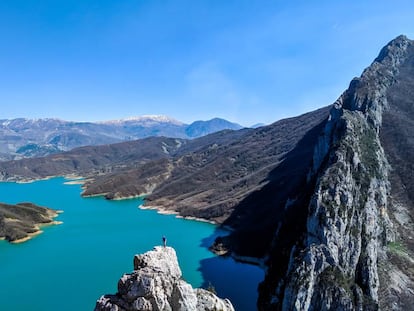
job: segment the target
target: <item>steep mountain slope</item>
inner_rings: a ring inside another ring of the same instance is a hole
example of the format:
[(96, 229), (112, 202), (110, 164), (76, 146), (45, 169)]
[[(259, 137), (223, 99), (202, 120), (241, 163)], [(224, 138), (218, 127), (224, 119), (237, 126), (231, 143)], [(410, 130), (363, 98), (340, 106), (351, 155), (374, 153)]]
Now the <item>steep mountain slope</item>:
[[(414, 263), (412, 259), (413, 251), (412, 184), (406, 188), (413, 173), (412, 158), (413, 142), (412, 121), (413, 115), (414, 99), (412, 95), (414, 71), (414, 43), (401, 35), (385, 47), (371, 66), (365, 70), (361, 77), (353, 80), (349, 88), (336, 102), (315, 147), (313, 161), (300, 191), (296, 191), (297, 198), (288, 202), (281, 217), (275, 212), (280, 224), (274, 232), (271, 250), (267, 262), (269, 267), (265, 281), (260, 287), (260, 310), (375, 310), (379, 309), (408, 310), (414, 308)], [(399, 147), (408, 148), (402, 151)]]
[[(292, 150), (309, 129), (322, 122), (327, 117), (328, 107), (299, 117), (279, 121), (270, 126), (254, 130), (245, 130), (233, 132), (221, 132), (186, 143), (168, 163), (163, 165), (168, 168), (168, 172), (164, 172), (165, 179), (161, 182), (147, 191), (134, 191), (135, 194), (148, 193), (145, 205), (176, 212), (183, 216), (190, 216), (212, 220), (220, 223), (228, 217), (241, 200), (254, 191), (263, 187), (267, 182), (266, 177), (273, 168), (278, 165), (285, 155)], [(124, 197), (134, 194), (123, 189), (138, 189), (144, 185), (153, 185), (148, 180), (159, 177), (161, 172), (152, 170), (154, 174), (150, 174), (146, 166), (96, 177), (85, 185), (85, 195), (103, 193), (110, 197)], [(150, 167), (160, 167), (160, 161), (156, 164), (150, 163)], [(148, 179), (142, 179), (143, 174)]]
[[(228, 217), (236, 206), (247, 196), (268, 183), (267, 176), (297, 144), (309, 130), (326, 119), (329, 108), (325, 108), (294, 118), (282, 120), (269, 126), (256, 129), (245, 129), (237, 131), (223, 131), (192, 140), (187, 140), (156, 137), (111, 145), (78, 148), (69, 152), (36, 159), (25, 159), (18, 161), (0, 163), (0, 177), (5, 180), (33, 179), (59, 175), (76, 174), (88, 177), (83, 191), (85, 196), (101, 194), (109, 198), (117, 198), (148, 194), (146, 205), (178, 212), (182, 215), (209, 219), (220, 223)], [(311, 152), (305, 148), (300, 152)], [(302, 163), (296, 167), (303, 167)], [(235, 221), (230, 225), (236, 225)]]
[(414, 309), (414, 263), (412, 259), (414, 254), (414, 239), (413, 235), (414, 221), (414, 163), (413, 159), (414, 151), (414, 51), (413, 44), (411, 41), (407, 51), (407, 55), (404, 65), (400, 68), (397, 81), (390, 87), (387, 93), (388, 108), (384, 111), (382, 126), (380, 132), (380, 139), (387, 159), (391, 167), (389, 171), (389, 180), (391, 185), (388, 208), (389, 214), (393, 222), (395, 236), (395, 241), (389, 244), (386, 260), (390, 265), (379, 264), (380, 274), (380, 284), (388, 284), (388, 286), (381, 286), (379, 293), (380, 304), (390, 309), (396, 305), (402, 310)]
[(217, 239), (214, 248), (217, 252), (262, 258), (267, 266), (266, 277), (260, 287), (259, 310), (414, 310), (414, 186), (413, 182), (414, 166), (414, 43), (402, 35), (388, 44), (361, 77), (352, 80), (349, 87), (331, 108), (325, 108), (294, 118), (286, 119), (264, 127), (234, 131), (224, 131), (193, 140), (155, 138), (116, 145), (80, 149), (54, 157), (0, 163), (0, 175), (2, 179), (33, 178), (77, 172), (89, 178), (85, 185), (84, 195), (104, 194), (108, 198), (118, 198), (147, 193), (146, 205), (177, 212), (182, 215), (204, 218), (228, 225), (234, 229), (229, 236)]
[(220, 223), (230, 215), (239, 202), (254, 191), (261, 188), (268, 182), (266, 178), (271, 170), (279, 164), (311, 128), (323, 122), (327, 116), (329, 108), (324, 108), (296, 117), (279, 121), (269, 126), (253, 129), (244, 129), (236, 131), (223, 131), (192, 140), (187, 140), (157, 137), (111, 145), (78, 148), (68, 152), (37, 159), (23, 159), (18, 161), (0, 162), (0, 179), (5, 180), (21, 180), (41, 178), (59, 175), (76, 174), (88, 177), (84, 187), (84, 196), (103, 194), (108, 198), (119, 198), (147, 194), (146, 205), (177, 212), (184, 216), (190, 216), (208, 219)]
[[(218, 143), (199, 144), (198, 149), (181, 150), (167, 163), (170, 170), (163, 181), (151, 189), (147, 199), (147, 205), (176, 211), (185, 216), (194, 216), (222, 222), (234, 229), (231, 235), (216, 241), (214, 250), (245, 256), (263, 257), (268, 267), (266, 278), (260, 288), (259, 309), (264, 310), (343, 310), (412, 309), (414, 300), (413, 233), (413, 161), (413, 101), (414, 53), (413, 42), (404, 37), (399, 37), (386, 46), (371, 66), (365, 70), (362, 76), (353, 80), (349, 88), (336, 102), (328, 118), (324, 109), (254, 130), (246, 131), (233, 141), (223, 140)], [(116, 193), (123, 197), (122, 184), (133, 184), (134, 169), (124, 173), (99, 177), (87, 185), (86, 193)], [(98, 185), (106, 185), (97, 191), (92, 190)], [(143, 174), (147, 170), (142, 168), (135, 169)]]
[(26, 119), (0, 120), (0, 161), (24, 158), (38, 157), (69, 150), (80, 146), (108, 144), (153, 136), (165, 136), (177, 138), (195, 138), (226, 129), (241, 129), (240, 125), (221, 119), (214, 119), (207, 121), (196, 121), (189, 125), (165, 116), (144, 116), (132, 118), (95, 123), (87, 122), (72, 122), (55, 119)]

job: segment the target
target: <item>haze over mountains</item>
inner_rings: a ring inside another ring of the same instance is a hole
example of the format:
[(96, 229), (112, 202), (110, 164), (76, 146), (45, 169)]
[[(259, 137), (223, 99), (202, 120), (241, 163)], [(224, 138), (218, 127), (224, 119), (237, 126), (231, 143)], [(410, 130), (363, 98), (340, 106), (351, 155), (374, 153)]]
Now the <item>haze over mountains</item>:
[(80, 146), (108, 144), (153, 136), (161, 136), (192, 139), (225, 129), (242, 129), (241, 125), (218, 118), (206, 121), (196, 121), (190, 124), (186, 124), (166, 116), (153, 115), (101, 122), (74, 122), (55, 119), (26, 119), (22, 118), (9, 120), (0, 120), (0, 161), (10, 160), (31, 157), (37, 157), (69, 150)]
[(383, 48), (378, 56), (359, 78), (354, 78), (347, 89), (333, 105), (293, 118), (282, 120), (261, 128), (222, 131), (192, 140), (175, 138), (155, 137), (112, 145), (78, 148), (69, 152), (37, 159), (28, 159), (0, 163), (0, 178), (4, 180), (21, 180), (76, 173), (88, 178), (84, 188), (84, 195), (103, 195), (110, 199), (146, 194), (146, 206), (177, 212), (182, 215), (203, 218), (233, 227), (232, 234), (216, 240), (214, 248), (217, 253), (260, 258), (267, 267), (265, 281), (260, 285), (258, 308), (265, 310), (414, 310), (414, 180), (414, 122), (414, 42), (401, 35)]

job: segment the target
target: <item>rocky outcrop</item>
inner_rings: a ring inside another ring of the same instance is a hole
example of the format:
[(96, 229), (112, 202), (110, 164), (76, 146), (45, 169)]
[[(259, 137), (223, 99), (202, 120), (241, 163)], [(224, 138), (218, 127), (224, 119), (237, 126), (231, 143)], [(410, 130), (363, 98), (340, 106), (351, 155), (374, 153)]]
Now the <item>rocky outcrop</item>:
[[(221, 132), (190, 141), (177, 139), (154, 138), (115, 145), (78, 149), (71, 152), (40, 159), (0, 163), (0, 180), (35, 178), (79, 172), (88, 177), (84, 187), (84, 195), (104, 195), (108, 198), (118, 198), (146, 194), (146, 206), (177, 212), (181, 215), (207, 219), (233, 227), (230, 235), (216, 239), (215, 250), (221, 253), (260, 258), (267, 264), (266, 278), (260, 286), (258, 307), (262, 310), (414, 310), (414, 168), (414, 43), (402, 35), (388, 44), (361, 77), (353, 79), (348, 89), (333, 105), (293, 118), (282, 120), (261, 128)], [(102, 298), (104, 304), (120, 300), (121, 294)]]
[(130, 311), (134, 310), (151, 311), (186, 311), (195, 310), (200, 311), (204, 310), (213, 311), (235, 311), (230, 301), (226, 299), (221, 299), (211, 292), (203, 289), (193, 289), (192, 286), (183, 280), (181, 270), (179, 266), (175, 250), (170, 247), (164, 247), (158, 246), (153, 250), (134, 257), (134, 271), (130, 274), (124, 274), (118, 282), (118, 293), (114, 295), (106, 295), (101, 297), (96, 304), (95, 311)]
[[(263, 309), (302, 310), (377, 310), (381, 308), (388, 309), (391, 305), (385, 300), (380, 300), (378, 291), (386, 289), (388, 284), (380, 284), (381, 274), (387, 270), (379, 271), (378, 264), (387, 259), (387, 245), (395, 240), (395, 230), (388, 214), (390, 203), (391, 184), (389, 180), (390, 165), (387, 160), (380, 138), (383, 114), (389, 109), (388, 95), (390, 88), (396, 84), (399, 78), (400, 68), (407, 65), (407, 61), (414, 50), (414, 42), (401, 35), (385, 47), (373, 64), (364, 71), (361, 77), (353, 80), (349, 88), (337, 101), (331, 111), (330, 117), (323, 130), (315, 147), (312, 166), (307, 177), (307, 186), (314, 189), (307, 205), (307, 214), (302, 236), (292, 247), (286, 273), (276, 281), (271, 279), (277, 275), (274, 268), (269, 269), (264, 285), (272, 283), (273, 293), (269, 294), (261, 305)], [(399, 302), (392, 305), (396, 310), (412, 307)], [(275, 248), (269, 261), (270, 266), (278, 254)], [(411, 298), (414, 302), (414, 293), (411, 288)]]

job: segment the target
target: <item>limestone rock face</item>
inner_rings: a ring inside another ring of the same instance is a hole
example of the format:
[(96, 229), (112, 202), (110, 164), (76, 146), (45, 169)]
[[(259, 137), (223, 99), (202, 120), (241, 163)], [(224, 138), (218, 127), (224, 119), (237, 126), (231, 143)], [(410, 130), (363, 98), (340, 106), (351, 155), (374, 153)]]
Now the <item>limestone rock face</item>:
[(333, 107), (330, 118), (318, 146), (325, 146), (315, 150), (314, 172), (318, 172), (315, 192), (309, 204), (309, 211), (305, 244), (306, 248), (299, 254), (295, 254), (288, 271), (288, 282), (284, 293), (283, 309), (288, 310), (372, 310), (378, 309), (378, 291), (380, 287), (377, 264), (380, 247), (393, 240), (390, 221), (387, 212), (389, 188), (388, 174), (389, 166), (378, 135), (382, 122), (382, 112), (388, 108), (387, 89), (394, 83), (401, 63), (405, 61), (407, 48), (414, 43), (403, 37), (399, 37), (382, 50), (379, 56), (361, 77), (353, 80), (349, 88), (338, 100)]
[[(395, 103), (390, 103), (390, 90), (403, 81), (412, 79), (413, 70), (401, 77), (400, 72), (403, 68), (413, 67), (414, 53), (414, 42), (401, 35), (387, 45), (370, 67), (366, 69), (360, 77), (352, 80), (349, 87), (335, 103), (331, 110), (329, 118), (315, 146), (312, 166), (308, 172), (306, 188), (310, 193), (309, 198), (303, 205), (307, 207), (302, 236), (291, 249), (287, 270), (277, 282), (272, 278), (278, 268), (271, 265), (263, 286), (274, 289), (262, 305), (262, 310), (401, 310), (412, 309), (414, 298), (413, 292), (412, 263), (407, 257), (408, 250), (401, 251), (399, 261), (390, 262), (389, 244), (394, 242), (398, 233), (388, 211), (394, 209), (392, 201), (390, 175), (393, 171), (387, 158), (381, 139), (381, 132), (383, 128), (383, 118)], [(387, 270), (402, 271), (394, 267), (406, 267), (406, 275), (399, 274), (407, 286), (405, 294), (397, 293), (400, 287), (389, 284), (395, 274), (391, 274)], [(279, 253), (276, 248), (269, 262), (276, 262)], [(400, 94), (403, 88), (399, 87)]]
[(114, 295), (106, 295), (101, 297), (96, 304), (95, 311), (168, 311), (213, 310), (232, 311), (234, 309), (230, 301), (226, 299), (221, 299), (209, 291), (202, 289), (193, 289), (192, 286), (181, 279), (182, 273), (179, 266), (175, 250), (170, 247), (155, 247), (154, 250), (145, 253), (134, 257), (134, 271), (129, 274), (124, 274), (118, 282), (118, 293)]

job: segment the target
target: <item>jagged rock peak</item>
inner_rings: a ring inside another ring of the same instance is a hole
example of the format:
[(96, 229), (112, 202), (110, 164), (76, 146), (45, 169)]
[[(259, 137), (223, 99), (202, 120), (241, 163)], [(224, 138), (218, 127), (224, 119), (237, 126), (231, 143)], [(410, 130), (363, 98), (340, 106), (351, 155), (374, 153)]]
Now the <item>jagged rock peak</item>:
[(389, 175), (390, 168), (379, 136), (383, 115), (392, 106), (388, 101), (390, 88), (399, 82), (399, 75), (414, 54), (414, 42), (403, 36), (399, 36), (383, 48), (377, 58), (363, 73), (360, 78), (353, 79), (349, 87), (335, 103), (328, 120), (315, 147), (313, 166), (308, 176), (309, 186), (313, 188), (312, 195), (309, 202), (305, 237), (302, 244), (298, 244), (292, 248), (286, 280), (279, 287), (285, 286), (282, 303), (277, 295), (271, 298), (272, 304), (282, 304), (282, 310), (377, 310), (381, 308), (379, 298), (381, 285), (378, 270), (379, 257), (384, 255), (385, 246), (394, 239), (393, 226), (388, 215), (390, 186)]
[(342, 109), (346, 109), (352, 111), (360, 111), (364, 113), (367, 119), (377, 130), (382, 122), (382, 112), (388, 108), (388, 103), (385, 94), (388, 88), (395, 83), (400, 67), (413, 51), (414, 41), (410, 40), (405, 36), (401, 35), (387, 44), (381, 51), (378, 56), (370, 66), (363, 71), (361, 77), (353, 79), (350, 83), (349, 87), (334, 104), (334, 109), (338, 112), (332, 111), (333, 116), (339, 116)]
[(204, 310), (213, 311), (217, 310), (228, 311), (235, 311), (229, 299), (221, 299), (211, 292), (203, 289), (193, 289), (191, 285), (187, 283), (181, 278), (182, 274), (178, 262), (175, 250), (170, 247), (165, 247), (157, 246), (152, 250), (140, 255), (135, 255), (134, 260), (134, 271), (129, 274), (124, 274), (118, 282), (118, 292), (114, 295), (104, 295), (96, 303), (95, 311), (135, 311), (139, 310), (146, 311), (181, 311)]
[(346, 111), (351, 112), (362, 112), (361, 116), (369, 122), (378, 134), (382, 121), (382, 115), (385, 110), (389, 108), (386, 94), (389, 87), (395, 83), (395, 78), (398, 74), (400, 65), (409, 57), (410, 53), (414, 53), (414, 41), (408, 39), (405, 35), (400, 35), (383, 47), (379, 55), (370, 66), (365, 69), (360, 77), (353, 78), (348, 88), (335, 102), (330, 112), (330, 117), (323, 134), (316, 147), (313, 162), (314, 163), (310, 175), (314, 174), (319, 168), (332, 143), (332, 132), (336, 127), (334, 126)]
[(400, 54), (401, 51), (405, 51), (408, 46), (413, 44), (414, 42), (414, 41), (409, 39), (404, 35), (399, 35), (399, 36), (392, 40), (385, 46), (383, 47), (378, 56), (375, 60), (376, 62), (380, 62), (384, 60), (387, 57)]

